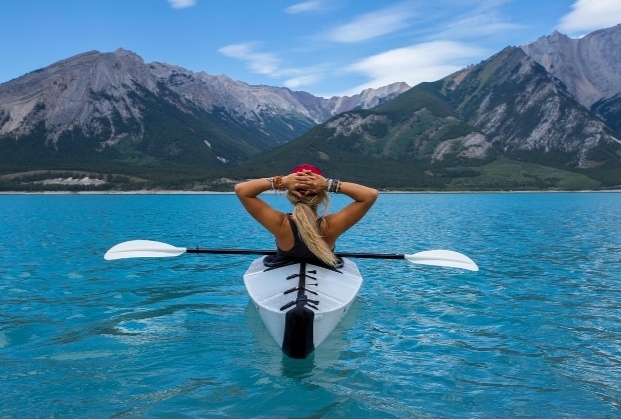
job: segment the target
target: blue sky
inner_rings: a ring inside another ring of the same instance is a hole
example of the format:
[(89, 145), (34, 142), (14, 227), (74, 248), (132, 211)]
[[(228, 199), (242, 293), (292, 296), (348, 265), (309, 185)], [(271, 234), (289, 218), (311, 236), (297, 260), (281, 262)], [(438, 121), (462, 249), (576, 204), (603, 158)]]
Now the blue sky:
[(621, 23), (621, 0), (404, 0), (400, 1), (334, 0), (117, 0), (1, 0), (0, 5), (0, 83), (86, 51), (112, 52), (118, 48), (130, 50), (141, 56), (147, 63), (155, 61), (176, 65), (196, 72), (203, 71), (213, 75), (223, 74), (246, 83), (286, 87), (311, 93), (317, 96), (351, 95), (370, 87), (378, 87), (400, 81), (413, 85), (426, 81), (434, 81), (470, 64), (475, 64), (508, 46), (514, 46), (533, 41), (556, 30), (573, 38)]

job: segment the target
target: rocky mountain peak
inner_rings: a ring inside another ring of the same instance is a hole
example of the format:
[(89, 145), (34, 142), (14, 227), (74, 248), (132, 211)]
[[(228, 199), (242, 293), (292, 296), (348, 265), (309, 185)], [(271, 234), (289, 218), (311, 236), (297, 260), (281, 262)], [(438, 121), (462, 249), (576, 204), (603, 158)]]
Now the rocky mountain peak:
[[(46, 140), (55, 143), (62, 134), (77, 128), (87, 136), (101, 136), (106, 131), (110, 137), (102, 139), (104, 145), (114, 144), (125, 136), (142, 136), (145, 131), (143, 120), (144, 106), (135, 102), (137, 97), (144, 98), (148, 91), (186, 114), (224, 112), (239, 124), (249, 126), (256, 125), (267, 138), (265, 141), (273, 146), (290, 140), (315, 124), (323, 122), (336, 113), (358, 107), (366, 108), (374, 106), (381, 101), (394, 97), (408, 88), (404, 83), (370, 90), (344, 100), (340, 98), (325, 99), (279, 87), (255, 86), (231, 79), (225, 75), (213, 76), (203, 72), (196, 73), (178, 66), (156, 62), (146, 64), (140, 56), (131, 51), (120, 48), (112, 52), (89, 51), (61, 61), (6, 83), (0, 85), (0, 136), (9, 135), (19, 139), (44, 125)], [(281, 125), (276, 136), (264, 127), (274, 123)]]
[(370, 88), (363, 90), (359, 95), (349, 96), (335, 97), (328, 99), (331, 109), (331, 116), (356, 108), (369, 109), (375, 107), (381, 103), (394, 98), (408, 90), (411, 87), (404, 82), (398, 82), (378, 88)]
[(552, 35), (540, 37), (537, 41), (521, 46), (522, 50), (529, 56), (544, 67), (548, 72), (563, 82), (571, 94), (584, 106), (589, 108), (596, 102), (603, 99), (610, 98), (621, 93), (621, 47), (621, 24), (611, 28), (597, 31), (579, 39), (572, 39), (556, 30)]
[[(151, 91), (156, 91), (156, 84), (140, 57), (129, 51), (119, 49), (112, 53), (101, 53), (97, 51), (90, 51), (61, 61), (0, 86), (0, 113), (8, 114), (9, 118), (0, 128), (0, 134), (12, 133), (18, 136), (28, 133), (38, 122), (43, 121), (48, 131), (49, 139), (53, 141), (63, 132), (75, 126), (85, 127), (88, 122), (103, 116), (108, 117), (112, 107), (108, 105), (96, 106), (93, 94), (102, 94), (117, 98), (124, 97), (133, 86), (139, 84)], [(121, 115), (133, 112), (126, 106)]]

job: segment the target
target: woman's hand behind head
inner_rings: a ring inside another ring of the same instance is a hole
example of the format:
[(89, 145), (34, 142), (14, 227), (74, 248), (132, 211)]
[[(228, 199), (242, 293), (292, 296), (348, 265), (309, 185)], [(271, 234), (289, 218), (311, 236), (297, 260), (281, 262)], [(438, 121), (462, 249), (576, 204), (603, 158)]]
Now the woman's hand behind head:
[(285, 176), (283, 179), (283, 185), (291, 192), (297, 196), (303, 196), (309, 194), (316, 194), (324, 190), (326, 185), (326, 179), (322, 176), (314, 173), (309, 170), (305, 170)]

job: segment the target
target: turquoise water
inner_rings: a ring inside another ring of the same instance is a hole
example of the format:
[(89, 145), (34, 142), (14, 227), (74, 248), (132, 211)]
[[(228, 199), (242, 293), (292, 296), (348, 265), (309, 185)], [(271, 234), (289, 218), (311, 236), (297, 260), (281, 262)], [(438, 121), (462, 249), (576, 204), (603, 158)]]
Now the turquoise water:
[[(337, 330), (306, 360), (285, 359), (250, 306), (241, 278), (253, 256), (185, 255), (174, 258), (105, 261), (102, 256), (109, 247), (126, 240), (151, 239), (185, 247), (271, 248), (273, 240), (245, 214), (233, 195), (0, 195), (0, 417), (127, 417), (408, 418), (517, 417), (608, 418), (621, 416), (621, 193), (535, 193), (531, 194), (382, 194), (369, 215), (336, 244), (341, 251), (410, 253), (442, 247), (469, 255), (482, 269), (478, 272), (414, 265), (405, 261), (357, 260), (365, 281), (354, 306)], [(284, 197), (269, 195), (265, 198), (286, 211)], [(344, 204), (344, 198), (337, 195), (334, 208)]]

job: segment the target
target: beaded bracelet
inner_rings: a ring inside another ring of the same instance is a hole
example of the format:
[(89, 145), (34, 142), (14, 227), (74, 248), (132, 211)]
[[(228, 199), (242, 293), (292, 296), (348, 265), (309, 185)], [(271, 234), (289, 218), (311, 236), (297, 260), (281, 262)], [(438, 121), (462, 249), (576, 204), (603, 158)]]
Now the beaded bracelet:
[(279, 175), (274, 177), (274, 186), (276, 190), (281, 190), (281, 191), (286, 189), (284, 185), (282, 180), (282, 176)]
[(341, 180), (337, 179), (327, 179), (326, 182), (326, 190), (331, 193), (340, 193)]

